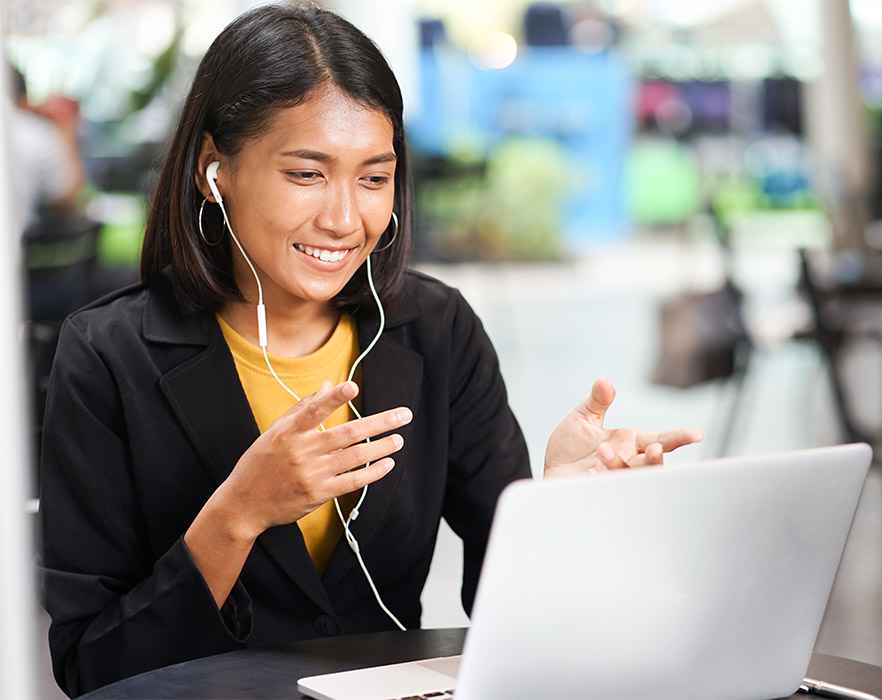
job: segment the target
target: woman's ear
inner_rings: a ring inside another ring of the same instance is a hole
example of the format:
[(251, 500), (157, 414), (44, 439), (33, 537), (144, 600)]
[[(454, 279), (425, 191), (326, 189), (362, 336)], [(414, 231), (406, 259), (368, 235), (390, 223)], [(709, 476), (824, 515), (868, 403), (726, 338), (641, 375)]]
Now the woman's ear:
[(212, 135), (205, 130), (202, 137), (195, 176), (196, 187), (204, 197), (210, 197), (212, 201), (215, 201), (207, 181), (206, 171), (211, 163), (215, 161), (223, 161), (215, 146)]

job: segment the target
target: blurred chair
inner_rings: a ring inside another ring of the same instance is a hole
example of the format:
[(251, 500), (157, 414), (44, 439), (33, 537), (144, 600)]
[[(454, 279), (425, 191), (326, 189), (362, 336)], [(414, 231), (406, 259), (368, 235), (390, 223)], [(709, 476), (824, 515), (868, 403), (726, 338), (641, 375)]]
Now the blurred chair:
[(86, 217), (74, 215), (48, 215), (25, 230), (23, 237), (28, 321), (45, 323), (59, 323), (72, 311), (92, 299), (94, 278), (97, 268), (98, 237), (101, 227), (100, 223)]
[(681, 388), (687, 388), (715, 380), (727, 381), (731, 387), (731, 396), (728, 406), (719, 406), (724, 412), (717, 451), (717, 457), (728, 454), (742, 402), (752, 345), (742, 314), (742, 293), (728, 280), (721, 288), (706, 292), (686, 292), (666, 301), (661, 307), (661, 350), (652, 379), (653, 383)]
[(743, 293), (734, 281), (731, 245), (729, 231), (713, 207), (707, 207), (714, 225), (714, 231), (724, 257), (725, 280), (718, 288), (699, 292), (686, 291), (664, 302), (660, 309), (661, 332), (660, 351), (652, 378), (653, 383), (685, 389), (715, 380), (727, 382), (732, 389), (728, 406), (721, 403), (718, 408), (723, 417), (713, 423), (722, 425), (715, 456), (726, 456), (729, 452), (744, 397), (745, 383), (754, 344), (743, 315)]
[[(816, 342), (828, 370), (837, 414), (847, 441), (863, 441), (878, 446), (882, 440), (882, 426), (865, 427), (860, 425), (855, 405), (856, 395), (849, 392), (844, 371), (846, 366), (848, 346), (856, 341), (869, 341), (878, 345), (882, 353), (882, 266), (882, 261), (862, 256), (848, 264), (833, 265), (825, 272), (821, 271), (817, 253), (813, 254), (805, 249), (799, 249), (801, 271), (800, 288), (809, 303), (813, 322), (811, 328), (803, 334)], [(874, 387), (877, 392), (882, 391), (882, 387)]]
[[(23, 269), (27, 354), (29, 364), (30, 396), (35, 455), (38, 465), (46, 391), (61, 324), (66, 316), (96, 296), (98, 239), (102, 224), (89, 218), (71, 214), (48, 214), (26, 230), (22, 238), (23, 250)], [(38, 469), (35, 465), (34, 486), (37, 492), (39, 483)]]

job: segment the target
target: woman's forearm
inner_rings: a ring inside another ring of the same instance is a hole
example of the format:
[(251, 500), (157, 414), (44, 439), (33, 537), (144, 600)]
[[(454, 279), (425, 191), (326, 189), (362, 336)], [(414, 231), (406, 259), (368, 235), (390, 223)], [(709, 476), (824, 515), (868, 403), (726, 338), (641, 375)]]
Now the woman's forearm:
[(248, 527), (222, 487), (208, 500), (184, 535), (184, 541), (193, 560), (211, 591), (218, 608), (222, 607), (236, 582), (258, 534)]

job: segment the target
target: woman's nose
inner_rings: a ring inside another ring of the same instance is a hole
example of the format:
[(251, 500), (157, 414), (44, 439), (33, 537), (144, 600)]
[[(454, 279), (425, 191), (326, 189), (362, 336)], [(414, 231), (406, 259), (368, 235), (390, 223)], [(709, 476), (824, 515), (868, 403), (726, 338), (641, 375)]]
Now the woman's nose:
[(358, 231), (361, 226), (361, 219), (356, 194), (351, 187), (344, 184), (336, 184), (329, 187), (316, 223), (321, 228), (338, 237), (344, 237)]

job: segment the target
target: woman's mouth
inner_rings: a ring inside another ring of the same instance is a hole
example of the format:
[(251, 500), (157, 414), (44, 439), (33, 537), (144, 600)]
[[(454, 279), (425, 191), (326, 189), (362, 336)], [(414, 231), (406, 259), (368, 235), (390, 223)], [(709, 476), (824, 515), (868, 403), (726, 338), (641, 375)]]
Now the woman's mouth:
[(324, 262), (337, 262), (345, 258), (352, 249), (336, 250), (327, 249), (295, 243), (294, 246), (297, 250)]

